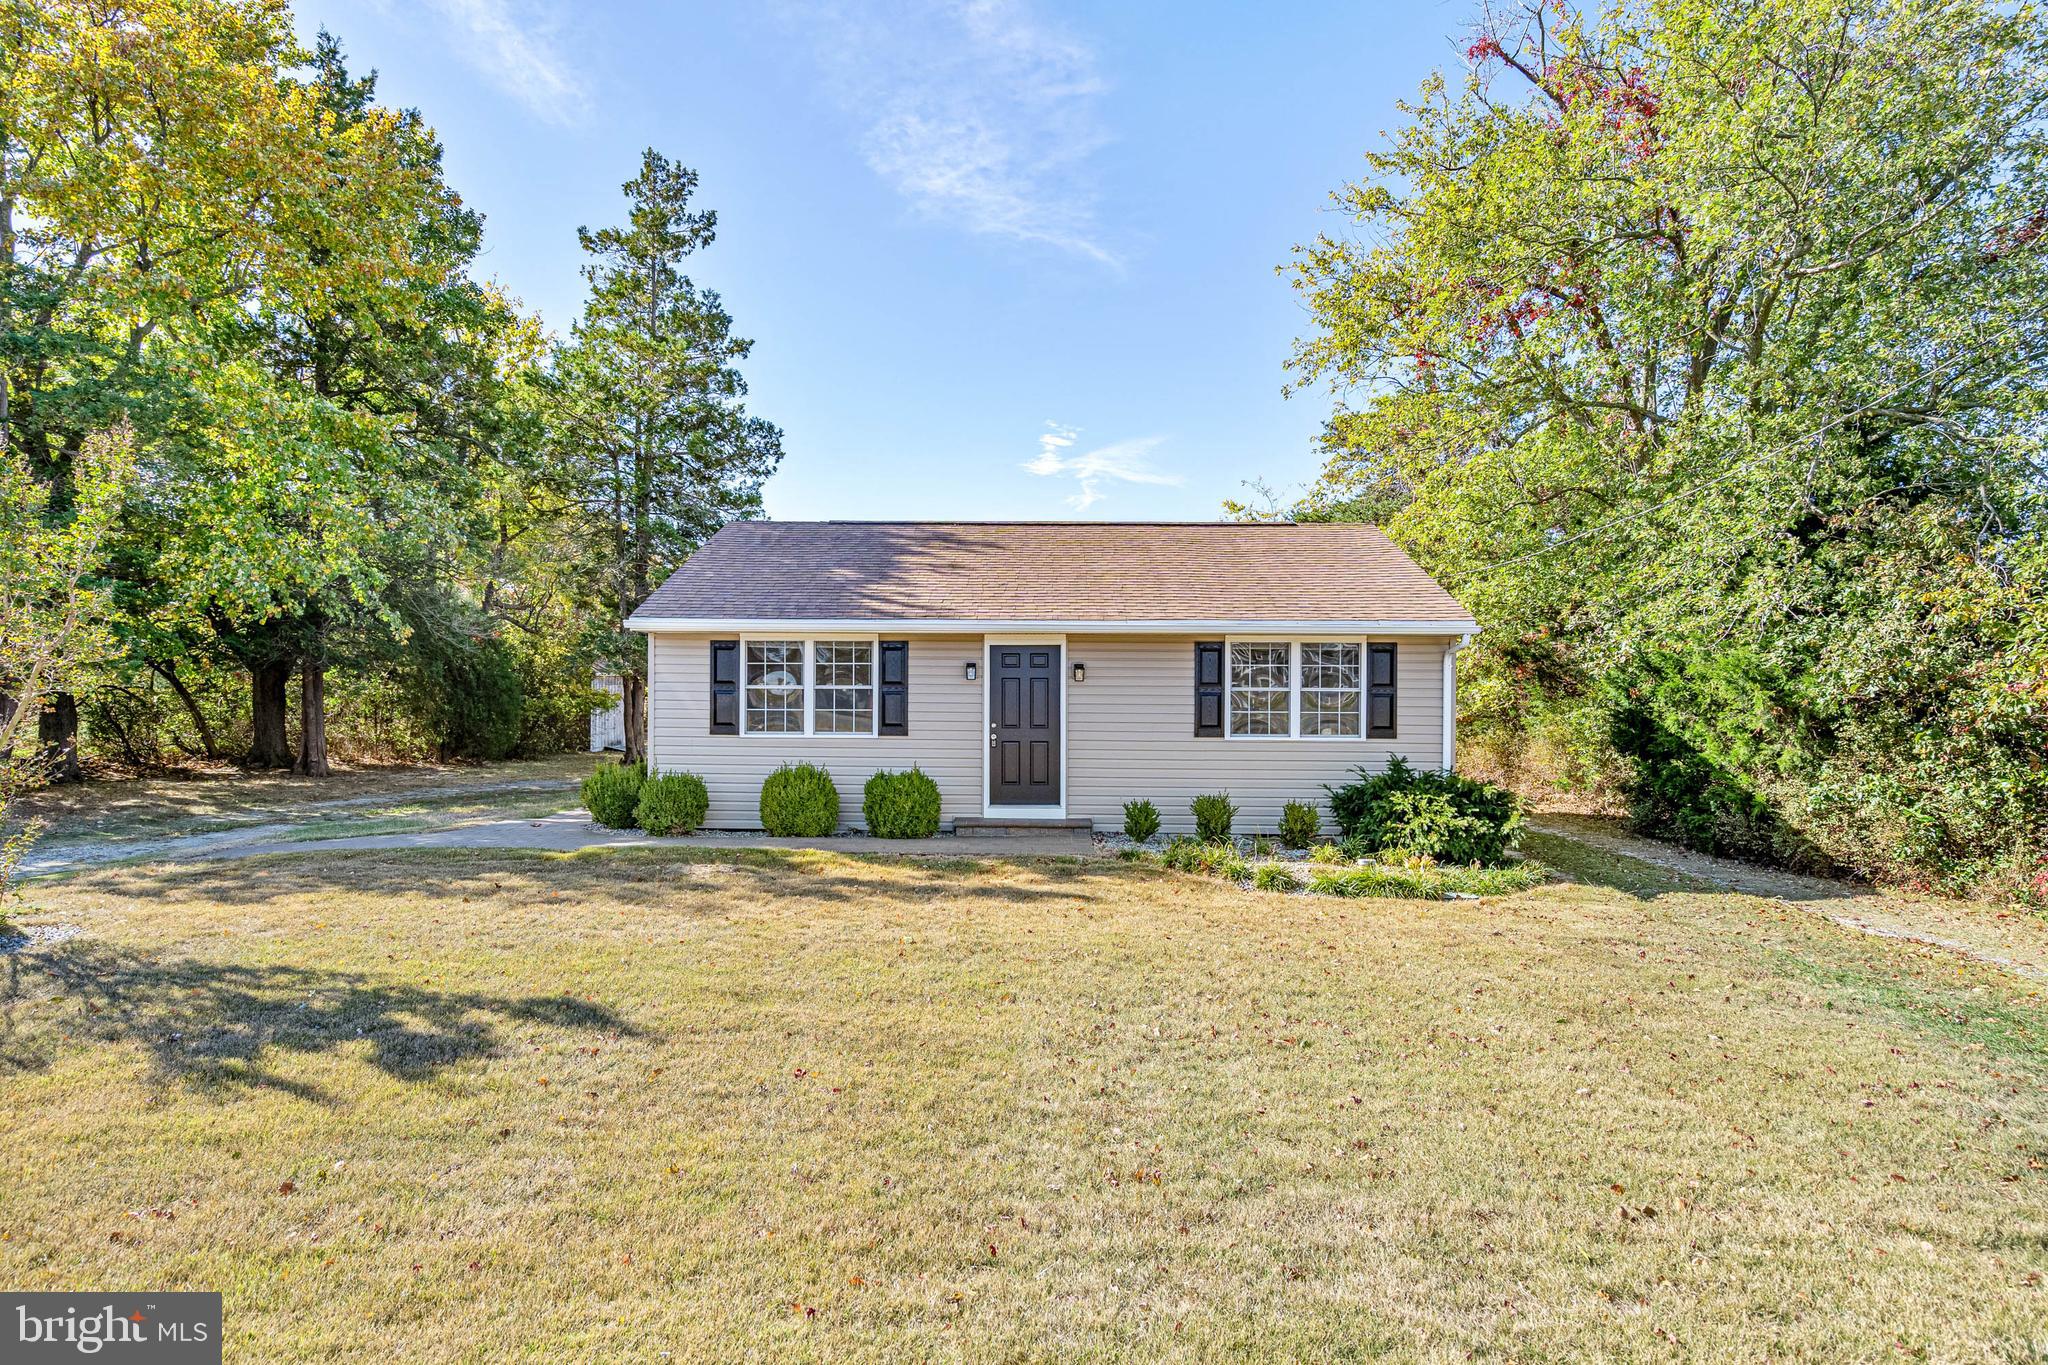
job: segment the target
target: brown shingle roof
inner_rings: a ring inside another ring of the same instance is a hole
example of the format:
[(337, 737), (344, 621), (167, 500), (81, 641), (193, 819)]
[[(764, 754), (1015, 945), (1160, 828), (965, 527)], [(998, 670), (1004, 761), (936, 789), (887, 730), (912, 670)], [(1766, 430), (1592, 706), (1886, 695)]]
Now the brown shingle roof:
[(769, 620), (1025, 622), (1411, 622), (1469, 626), (1471, 615), (1377, 528), (1358, 524), (1011, 522), (755, 522), (732, 523), (718, 532), (639, 607), (634, 622), (682, 620)]

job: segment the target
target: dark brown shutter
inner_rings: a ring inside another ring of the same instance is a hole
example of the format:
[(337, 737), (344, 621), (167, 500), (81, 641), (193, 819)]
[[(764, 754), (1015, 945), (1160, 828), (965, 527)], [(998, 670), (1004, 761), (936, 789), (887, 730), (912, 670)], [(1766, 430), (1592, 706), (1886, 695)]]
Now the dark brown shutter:
[(739, 642), (735, 640), (715, 640), (710, 642), (710, 713), (709, 734), (739, 734)]
[(1390, 643), (1368, 645), (1368, 737), (1392, 738), (1397, 736), (1397, 646)]
[(908, 679), (907, 674), (908, 640), (884, 640), (879, 642), (878, 732), (883, 735), (908, 735), (907, 706)]
[(1198, 737), (1220, 737), (1224, 735), (1224, 644), (1218, 641), (1197, 641), (1194, 646), (1195, 656), (1195, 717), (1194, 734)]

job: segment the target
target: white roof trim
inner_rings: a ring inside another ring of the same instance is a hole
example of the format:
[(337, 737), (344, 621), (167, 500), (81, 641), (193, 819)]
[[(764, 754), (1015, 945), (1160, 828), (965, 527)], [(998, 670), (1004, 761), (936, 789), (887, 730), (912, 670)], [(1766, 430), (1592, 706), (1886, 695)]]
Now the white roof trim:
[(1363, 635), (1452, 635), (1476, 633), (1480, 628), (1473, 619), (1380, 621), (1226, 619), (1222, 620), (1025, 620), (744, 618), (634, 617), (624, 625), (635, 632), (748, 633), (779, 631), (818, 635), (836, 632), (980, 634), (1038, 632), (1085, 634), (1188, 634), (1209, 633), (1262, 634), (1345, 633)]

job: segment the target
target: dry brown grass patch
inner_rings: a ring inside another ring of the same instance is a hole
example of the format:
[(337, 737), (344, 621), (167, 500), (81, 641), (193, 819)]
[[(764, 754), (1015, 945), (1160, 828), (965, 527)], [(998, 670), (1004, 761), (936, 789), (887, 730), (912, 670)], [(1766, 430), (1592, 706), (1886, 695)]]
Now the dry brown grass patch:
[(301, 856), (174, 872), (104, 871), (50, 888), (43, 903), (90, 934), (45, 958), (11, 960), (0, 1029), (0, 1281), (21, 1289), (109, 1285), (224, 1289), (231, 1339), (255, 1359), (375, 1357), (401, 1341), (412, 1359), (815, 1358), (1612, 1357), (2014, 1357), (2048, 1343), (2048, 1034), (2024, 985), (1914, 946), (1864, 941), (1801, 912), (1656, 881), (1557, 886), (1485, 905), (1283, 899), (1114, 862), (854, 859), (821, 853), (639, 851), (573, 856), (451, 852)]

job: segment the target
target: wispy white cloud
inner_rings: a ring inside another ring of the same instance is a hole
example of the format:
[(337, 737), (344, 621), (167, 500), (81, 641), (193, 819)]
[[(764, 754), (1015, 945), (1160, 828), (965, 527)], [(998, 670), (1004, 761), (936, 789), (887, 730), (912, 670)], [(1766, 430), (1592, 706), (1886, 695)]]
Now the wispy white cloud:
[(1114, 267), (1118, 262), (1096, 223), (1094, 183), (1087, 160), (1105, 141), (1096, 109), (1104, 88), (1092, 49), (1030, 12), (1028, 0), (904, 0), (884, 7), (869, 0), (785, 0), (782, 11), (809, 42), (835, 100), (861, 124), (860, 145), (869, 166), (922, 213), (981, 233), (1045, 245)]
[(584, 78), (558, 44), (559, 17), (551, 8), (515, 0), (427, 0), (432, 10), (443, 20), (456, 55), (491, 82), (545, 121), (566, 125), (578, 123), (589, 114), (590, 102)]
[(1163, 442), (1163, 436), (1148, 436), (1123, 440), (1076, 455), (1067, 453), (1078, 443), (1079, 430), (1049, 421), (1038, 439), (1039, 453), (1021, 466), (1027, 472), (1044, 477), (1070, 477), (1077, 481), (1079, 489), (1065, 500), (1076, 512), (1085, 510), (1103, 498), (1101, 487), (1105, 481), (1171, 486), (1181, 483), (1180, 476), (1156, 469), (1150, 459), (1151, 452)]

